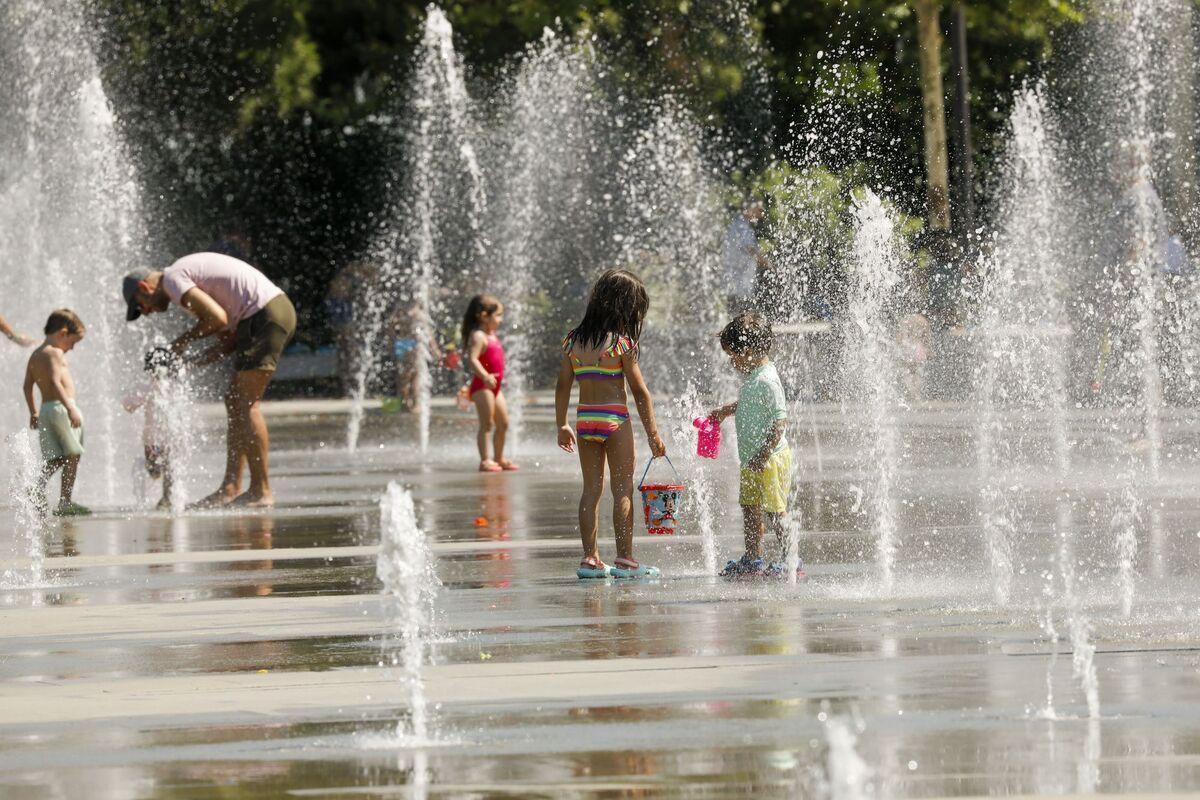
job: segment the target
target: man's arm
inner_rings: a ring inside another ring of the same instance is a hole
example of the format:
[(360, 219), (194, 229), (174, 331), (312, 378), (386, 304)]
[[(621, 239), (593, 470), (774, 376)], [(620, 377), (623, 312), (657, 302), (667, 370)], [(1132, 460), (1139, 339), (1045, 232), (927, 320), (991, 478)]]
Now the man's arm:
[(228, 327), (228, 316), (224, 309), (209, 295), (198, 287), (193, 287), (182, 296), (180, 305), (197, 318), (197, 324), (171, 343), (171, 348), (176, 352), (181, 352), (191, 343), (207, 337)]
[(33, 344), (33, 340), (17, 333), (13, 329), (1, 315), (0, 317), (0, 333), (13, 342), (21, 346), (26, 347)]

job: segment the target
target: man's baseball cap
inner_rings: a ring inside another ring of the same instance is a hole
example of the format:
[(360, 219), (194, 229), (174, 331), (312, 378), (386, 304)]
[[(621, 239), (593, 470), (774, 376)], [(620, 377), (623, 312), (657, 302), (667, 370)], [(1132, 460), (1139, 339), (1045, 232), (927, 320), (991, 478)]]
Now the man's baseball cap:
[(139, 283), (150, 277), (152, 271), (145, 268), (139, 268), (131, 271), (124, 276), (122, 286), (122, 292), (127, 305), (127, 321), (133, 321), (140, 317), (142, 312), (136, 302), (135, 296)]

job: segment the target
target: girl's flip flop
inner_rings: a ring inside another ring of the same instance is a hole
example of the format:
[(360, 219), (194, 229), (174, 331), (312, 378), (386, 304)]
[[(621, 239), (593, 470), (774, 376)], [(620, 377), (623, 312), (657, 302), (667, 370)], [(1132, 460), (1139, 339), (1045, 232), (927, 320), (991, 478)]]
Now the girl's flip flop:
[(610, 570), (611, 577), (624, 579), (643, 578), (661, 577), (661, 571), (656, 567), (641, 564), (635, 560), (631, 559), (617, 558)]
[(604, 579), (611, 576), (610, 568), (598, 559), (590, 557), (585, 557), (580, 563), (576, 573), (578, 578), (583, 579)]

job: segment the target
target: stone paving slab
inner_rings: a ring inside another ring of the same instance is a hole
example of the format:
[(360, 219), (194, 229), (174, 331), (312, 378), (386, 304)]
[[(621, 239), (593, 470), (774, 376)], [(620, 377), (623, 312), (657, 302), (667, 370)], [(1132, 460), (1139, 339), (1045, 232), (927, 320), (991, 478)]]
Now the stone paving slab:
[[(876, 681), (866, 676), (884, 666), (882, 658), (830, 657), (737, 656), (733, 657), (616, 659), (588, 662), (541, 662), (434, 665), (423, 673), (429, 702), (476, 707), (554, 703), (593, 705), (651, 703), (655, 705), (694, 701), (819, 696), (857, 688), (868, 696)], [(0, 683), (0, 704), (5, 710), (0, 727), (102, 719), (163, 717), (209, 718), (209, 724), (261, 714), (295, 718), (351, 716), (364, 709), (406, 708), (406, 691), (395, 668), (321, 672), (273, 672), (104, 680), (41, 680)], [(902, 665), (885, 665), (903, 681), (888, 688), (917, 696), (922, 676), (979, 669), (986, 657), (970, 659), (907, 658)], [(1028, 671), (1023, 664), (988, 665), (991, 670), (1007, 668), (1015, 680)], [(1025, 693), (1016, 686), (1004, 693), (1017, 703)]]

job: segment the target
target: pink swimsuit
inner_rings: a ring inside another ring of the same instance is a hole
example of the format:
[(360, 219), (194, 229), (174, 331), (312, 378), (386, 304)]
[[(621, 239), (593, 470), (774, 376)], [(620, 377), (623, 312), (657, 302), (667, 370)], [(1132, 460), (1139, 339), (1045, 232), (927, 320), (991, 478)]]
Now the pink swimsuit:
[[(487, 336), (487, 344), (479, 359), (481, 366), (496, 379), (497, 383), (494, 392), (499, 394), (503, 379), (505, 364), (505, 360), (503, 348), (497, 336), (492, 334)], [(472, 377), (468, 392), (472, 396), (481, 389), (490, 388), (477, 375)]]

